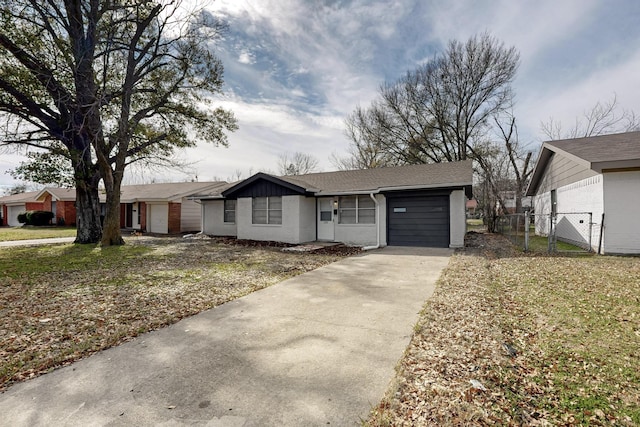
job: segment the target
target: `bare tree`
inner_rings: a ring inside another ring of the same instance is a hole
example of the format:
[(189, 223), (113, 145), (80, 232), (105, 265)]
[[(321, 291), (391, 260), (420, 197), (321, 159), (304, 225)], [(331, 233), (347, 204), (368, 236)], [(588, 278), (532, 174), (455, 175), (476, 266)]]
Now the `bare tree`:
[(284, 153), (279, 156), (278, 161), (278, 170), (281, 175), (302, 175), (317, 171), (319, 161), (310, 154), (300, 152), (296, 152), (292, 154)]
[(355, 164), (382, 166), (399, 164), (428, 163), (463, 160), (480, 156), (483, 142), (492, 117), (511, 106), (512, 97), (511, 84), (519, 63), (519, 55), (513, 47), (508, 48), (487, 33), (470, 38), (466, 43), (451, 40), (446, 51), (394, 82), (381, 85), (379, 97), (366, 109), (358, 108), (346, 119), (347, 135), (352, 140), (351, 153)]
[(495, 221), (497, 216), (506, 212), (499, 211), (507, 205), (505, 195), (512, 192), (515, 196), (515, 213), (523, 213), (523, 205), (522, 200), (533, 170), (532, 157), (532, 151), (527, 149), (520, 143), (515, 116), (509, 112), (493, 118), (495, 132), (493, 136), (485, 141), (482, 148), (483, 155), (476, 158), (479, 169), (475, 172), (478, 177), (480, 191), (474, 192), (483, 210), (488, 231), (495, 231)]
[(639, 130), (640, 128), (640, 119), (633, 110), (627, 110), (620, 108), (615, 94), (612, 99), (604, 103), (598, 102), (589, 110), (586, 110), (581, 117), (577, 117), (574, 123), (569, 129), (565, 130), (562, 123), (550, 117), (547, 122), (541, 122), (541, 129), (544, 135), (550, 140), (567, 139), (596, 136), (606, 134)]
[[(0, 0), (0, 112), (5, 113), (3, 145), (30, 147), (68, 159), (72, 165), (77, 198), (77, 243), (122, 244), (119, 216), (120, 190), (126, 167), (133, 162), (157, 158), (169, 159), (176, 149), (193, 146), (197, 140), (226, 145), (225, 131), (236, 130), (236, 120), (227, 110), (210, 107), (211, 97), (222, 90), (222, 66), (203, 41), (216, 40), (224, 26), (202, 10), (187, 11), (180, 1), (167, 2), (149, 0)], [(103, 180), (107, 198), (106, 216), (101, 226), (98, 185)]]

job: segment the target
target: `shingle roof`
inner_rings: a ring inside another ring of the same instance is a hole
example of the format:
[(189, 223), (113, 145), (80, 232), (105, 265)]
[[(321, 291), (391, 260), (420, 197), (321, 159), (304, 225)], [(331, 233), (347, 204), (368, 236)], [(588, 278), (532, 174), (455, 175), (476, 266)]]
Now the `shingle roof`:
[(582, 138), (549, 141), (545, 143), (548, 147), (553, 147), (592, 163), (613, 162), (635, 159), (640, 159), (640, 131), (622, 133)]
[(526, 195), (534, 195), (544, 175), (546, 168), (554, 154), (559, 154), (571, 159), (587, 168), (599, 173), (608, 170), (640, 167), (640, 131), (622, 133), (570, 139), (550, 141), (544, 143), (538, 157)]
[(192, 182), (170, 183), (160, 183), (136, 185), (127, 185), (121, 187), (121, 202), (125, 203), (139, 201), (168, 200), (174, 200), (217, 189), (228, 184), (223, 181), (217, 181), (215, 182)]
[(407, 187), (432, 188), (454, 186), (466, 186), (472, 184), (473, 169), (471, 161), (446, 163), (411, 165), (403, 166), (332, 172), (280, 177), (281, 179), (303, 187), (310, 191), (314, 191), (318, 195), (328, 195), (345, 193), (379, 191), (387, 189), (396, 189)]
[(17, 204), (31, 202), (36, 202), (36, 197), (39, 192), (37, 190), (32, 192), (28, 192), (11, 195), (0, 197), (0, 204), (8, 205), (11, 204)]
[[(169, 183), (160, 183), (133, 185), (123, 185), (121, 188), (121, 203), (130, 203), (140, 201), (169, 201), (176, 200), (204, 192), (208, 192), (217, 189), (228, 184), (223, 181), (217, 181), (215, 182), (191, 182)], [(46, 188), (37, 194), (41, 197), (47, 192), (53, 196), (56, 200), (67, 200), (71, 201), (76, 199), (76, 189), (54, 188)], [(104, 202), (106, 197), (103, 190), (99, 195), (101, 201)]]
[[(394, 167), (316, 173), (293, 176), (270, 177), (275, 180), (295, 185), (316, 196), (363, 193), (411, 189), (428, 189), (450, 187), (464, 187), (470, 197), (473, 173), (471, 161), (413, 165)], [(234, 192), (261, 175), (268, 179), (270, 175), (258, 174), (246, 180), (228, 186), (221, 191), (230, 190)], [(210, 194), (213, 198), (219, 194)]]

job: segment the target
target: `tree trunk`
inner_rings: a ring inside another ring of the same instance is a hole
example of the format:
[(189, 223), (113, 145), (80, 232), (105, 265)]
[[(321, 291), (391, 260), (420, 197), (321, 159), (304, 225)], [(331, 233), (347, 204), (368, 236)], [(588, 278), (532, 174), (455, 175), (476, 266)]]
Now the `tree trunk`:
[(101, 246), (107, 246), (124, 245), (125, 243), (121, 233), (120, 222), (120, 213), (121, 179), (118, 179), (108, 165), (103, 165), (102, 171), (103, 180), (105, 187), (107, 204), (105, 217), (103, 225), (103, 232), (101, 242)]
[(83, 179), (76, 179), (76, 213), (77, 233), (76, 238), (74, 243), (85, 244), (94, 244), (100, 241), (102, 234), (102, 228), (100, 218), (100, 206), (98, 186), (99, 180), (94, 177)]
[(106, 214), (104, 219), (101, 246), (105, 246), (124, 245), (125, 243), (122, 237), (120, 225), (120, 189), (116, 191), (112, 191), (111, 194), (107, 194), (107, 199)]

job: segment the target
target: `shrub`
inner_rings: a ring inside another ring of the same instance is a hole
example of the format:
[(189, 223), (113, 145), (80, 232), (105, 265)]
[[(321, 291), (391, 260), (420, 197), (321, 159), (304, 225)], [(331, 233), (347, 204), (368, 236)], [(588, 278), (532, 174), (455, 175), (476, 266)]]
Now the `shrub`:
[(19, 214), (18, 213), (17, 219), (19, 223), (23, 224), (27, 224), (27, 212), (23, 212)]
[(54, 216), (53, 212), (47, 211), (26, 211), (28, 212), (22, 213), (18, 216), (18, 221), (27, 225), (40, 226), (49, 225)]

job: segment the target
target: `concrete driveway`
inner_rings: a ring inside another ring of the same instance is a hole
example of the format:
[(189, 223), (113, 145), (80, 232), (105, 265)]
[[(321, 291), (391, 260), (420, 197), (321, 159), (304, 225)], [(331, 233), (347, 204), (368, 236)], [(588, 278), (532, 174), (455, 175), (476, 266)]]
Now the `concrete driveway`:
[(15, 385), (0, 396), (0, 426), (92, 426), (149, 425), (248, 426), (356, 426), (380, 400), (394, 375), (394, 368), (407, 346), (420, 309), (433, 292), (435, 283), (453, 251), (445, 249), (387, 247), (343, 260), (291, 279), (189, 318), (35, 379)]

